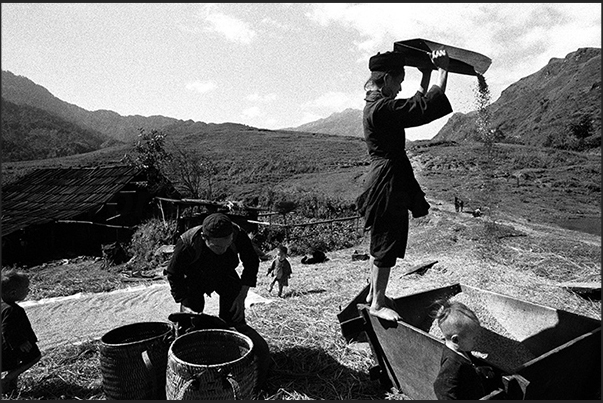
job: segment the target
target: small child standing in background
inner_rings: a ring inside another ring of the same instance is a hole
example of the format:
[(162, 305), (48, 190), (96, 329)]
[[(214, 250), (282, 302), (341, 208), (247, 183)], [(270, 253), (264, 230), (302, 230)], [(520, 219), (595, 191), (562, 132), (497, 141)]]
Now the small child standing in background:
[(480, 363), (477, 358), (472, 355), (471, 351), (474, 347), (477, 338), (482, 329), (479, 320), (473, 311), (462, 303), (454, 301), (441, 302), (436, 315), (436, 319), (444, 337), (446, 346), (443, 350), (441, 360), (441, 367), (437, 377), (433, 384), (435, 393), (438, 400), (477, 400), (493, 390), (494, 376), (493, 369)]
[(33, 330), (25, 311), (17, 302), (25, 299), (29, 292), (29, 280), (26, 274), (15, 270), (2, 271), (1, 278), (2, 297), (1, 306), (1, 325), (2, 343), (1, 372), (8, 371), (1, 381), (2, 393), (7, 394), (18, 388), (18, 377), (40, 360), (41, 354), (37, 344), (38, 340)]
[(279, 283), (279, 287), (278, 296), (282, 298), (282, 292), (284, 287), (288, 285), (288, 280), (291, 276), (292, 272), (290, 262), (287, 260), (288, 248), (280, 244), (278, 247), (276, 259), (272, 262), (271, 266), (265, 275), (273, 274), (271, 275), (275, 277), (271, 284), (269, 290), (269, 294), (277, 281)]

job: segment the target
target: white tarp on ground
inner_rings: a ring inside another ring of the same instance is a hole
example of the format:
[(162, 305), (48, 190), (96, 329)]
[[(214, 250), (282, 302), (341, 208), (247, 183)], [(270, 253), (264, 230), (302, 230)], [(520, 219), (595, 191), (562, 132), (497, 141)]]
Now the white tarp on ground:
[[(162, 322), (168, 322), (168, 315), (179, 311), (180, 305), (173, 300), (167, 283), (162, 283), (149, 286), (138, 286), (106, 293), (84, 294), (77, 294), (73, 296), (58, 298), (53, 298), (37, 301), (25, 301), (20, 304), (25, 309), (39, 340), (38, 344), (42, 351), (66, 343), (74, 343), (99, 338), (112, 329), (133, 323), (157, 321)], [(206, 297), (205, 313), (214, 315), (218, 314), (218, 306), (219, 296), (215, 293), (210, 297)], [(269, 303), (273, 301), (264, 298), (250, 290), (246, 302), (247, 308), (259, 303)]]

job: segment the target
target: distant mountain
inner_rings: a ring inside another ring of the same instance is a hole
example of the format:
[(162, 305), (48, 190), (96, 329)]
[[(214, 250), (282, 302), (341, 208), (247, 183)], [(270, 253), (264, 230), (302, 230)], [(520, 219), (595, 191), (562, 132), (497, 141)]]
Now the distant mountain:
[(56, 115), (41, 109), (27, 105), (18, 105), (2, 98), (1, 108), (2, 112), (1, 116), (2, 128), (1, 136), (2, 142), (2, 162), (16, 161), (35, 160), (60, 157), (89, 152), (105, 147), (115, 145), (117, 141), (102, 133), (92, 130), (85, 129)]
[[(502, 141), (531, 145), (564, 148), (572, 135), (582, 137), (586, 144), (600, 148), (601, 114), (601, 48), (581, 48), (562, 59), (554, 58), (541, 70), (516, 82), (503, 91), (499, 99), (486, 108), (490, 116), (490, 127)], [(185, 136), (229, 130), (260, 130), (245, 125), (233, 123), (218, 124), (181, 120), (163, 116), (122, 116), (112, 111), (105, 110), (89, 111), (58, 99), (43, 87), (22, 76), (18, 76), (8, 71), (2, 71), (2, 96), (4, 100), (20, 106), (31, 106), (55, 115), (92, 133), (99, 132), (115, 140), (129, 143), (136, 139), (140, 128), (162, 130), (171, 134)], [(283, 131), (316, 133), (363, 138), (361, 110), (347, 109), (322, 119), (293, 128), (279, 129)], [(449, 140), (454, 141), (477, 140), (476, 111), (467, 114), (457, 113), (452, 115), (433, 140)]]
[(162, 116), (154, 116), (146, 117), (138, 115), (130, 116), (123, 116), (113, 111), (105, 110), (89, 111), (77, 106), (63, 101), (51, 94), (48, 90), (25, 77), (16, 75), (8, 71), (3, 70), (1, 79), (2, 83), (2, 98), (17, 105), (27, 105), (47, 111), (86, 129), (102, 133), (116, 140), (127, 142), (134, 140), (139, 133), (138, 128), (153, 129), (162, 129), (167, 126), (184, 121)]
[[(583, 130), (589, 145), (600, 146), (601, 118), (601, 48), (582, 48), (567, 55), (564, 59), (554, 58), (540, 71), (522, 79), (505, 89), (498, 100), (485, 109), (490, 115), (491, 128), (502, 141), (539, 146), (554, 146), (564, 149), (572, 130)], [(363, 137), (362, 124), (362, 110), (347, 109), (342, 112), (334, 113), (328, 117), (293, 128), (287, 128), (282, 130), (300, 131), (350, 136)], [(477, 141), (477, 110), (466, 114), (454, 113), (432, 140), (437, 141)]]
[[(573, 131), (582, 129), (581, 135), (593, 145), (600, 148), (601, 118), (601, 48), (582, 48), (568, 54), (564, 59), (552, 58), (547, 65), (536, 73), (521, 79), (504, 90), (499, 98), (485, 109), (490, 119), (490, 127), (501, 140), (535, 146), (561, 146), (570, 140)], [(456, 141), (475, 140), (478, 132), (477, 123), (477, 111), (465, 114), (457, 113), (452, 116), (432, 140), (449, 140)]]
[(293, 128), (281, 129), (286, 130), (337, 135), (359, 137), (364, 138), (362, 123), (362, 110), (348, 108), (341, 112), (334, 113), (328, 117)]

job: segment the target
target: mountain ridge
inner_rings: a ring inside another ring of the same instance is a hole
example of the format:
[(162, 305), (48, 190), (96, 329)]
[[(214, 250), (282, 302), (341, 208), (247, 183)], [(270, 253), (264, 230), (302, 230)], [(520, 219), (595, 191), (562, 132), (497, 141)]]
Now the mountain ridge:
[(327, 117), (295, 127), (284, 128), (283, 130), (310, 132), (318, 132), (326, 134), (340, 135), (344, 135), (363, 138), (364, 136), (362, 124), (362, 110), (348, 108), (340, 112), (336, 112)]
[[(560, 148), (572, 148), (571, 128), (580, 124), (582, 119), (590, 126), (590, 138), (587, 145), (591, 147), (600, 144), (601, 117), (600, 110), (601, 48), (579, 48), (578, 50), (568, 53), (565, 58), (552, 57), (542, 69), (517, 81), (502, 91), (500, 97), (485, 108), (487, 114), (491, 116), (490, 124), (500, 141), (539, 146), (556, 146)], [(340, 135), (351, 135), (363, 137), (362, 126), (362, 111), (349, 108), (341, 112), (334, 113), (328, 117), (286, 130), (303, 131)], [(478, 110), (467, 113), (454, 112), (438, 133), (430, 139), (434, 141), (479, 141), (479, 132), (477, 126)], [(571, 100), (575, 105), (562, 105), (563, 100)], [(578, 91), (575, 86), (567, 88), (572, 84), (577, 85)], [(536, 106), (532, 101), (536, 98)]]
[(66, 120), (74, 123), (86, 129), (100, 132), (118, 141), (125, 142), (130, 141), (136, 137), (139, 128), (152, 129), (160, 129), (178, 122), (184, 122), (178, 119), (157, 115), (146, 117), (139, 115), (123, 116), (113, 111), (103, 109), (95, 111), (89, 111), (76, 105), (60, 100), (44, 87), (23, 76), (17, 75), (9, 71), (2, 70), (2, 97), (8, 101), (18, 105), (27, 105), (48, 111)]
[[(552, 58), (546, 66), (531, 75), (522, 78), (502, 91), (500, 97), (494, 102), (484, 108), (489, 120), (489, 125), (498, 140), (536, 146), (558, 146), (562, 148), (571, 138), (571, 128), (583, 120), (590, 125), (590, 136), (595, 136), (590, 140), (593, 144), (600, 143), (601, 117), (601, 94), (600, 90), (601, 76), (601, 48), (581, 48), (574, 52), (570, 52), (565, 58)], [(479, 133), (477, 111), (466, 113), (454, 113), (432, 140), (437, 141), (476, 141)]]
[[(502, 91), (500, 97), (484, 109), (490, 117), (490, 126), (497, 137), (497, 141), (576, 150), (577, 144), (586, 149), (600, 147), (600, 97), (601, 61), (600, 48), (581, 48), (563, 58), (551, 58), (548, 64), (537, 72), (519, 80)], [(2, 98), (17, 105), (27, 105), (48, 111), (87, 130), (104, 134), (118, 142), (132, 142), (136, 139), (140, 129), (163, 131), (185, 136), (232, 128), (239, 130), (264, 130), (237, 123), (209, 123), (177, 119), (160, 115), (146, 116), (136, 115), (124, 116), (109, 110), (88, 111), (78, 106), (63, 101), (51, 94), (48, 90), (25, 77), (2, 70)], [(304, 132), (363, 138), (362, 110), (348, 108), (324, 118), (295, 127), (273, 130), (290, 133)], [(453, 113), (442, 128), (431, 140), (436, 141), (477, 141), (477, 110), (467, 113)], [(584, 138), (576, 139), (575, 134)]]

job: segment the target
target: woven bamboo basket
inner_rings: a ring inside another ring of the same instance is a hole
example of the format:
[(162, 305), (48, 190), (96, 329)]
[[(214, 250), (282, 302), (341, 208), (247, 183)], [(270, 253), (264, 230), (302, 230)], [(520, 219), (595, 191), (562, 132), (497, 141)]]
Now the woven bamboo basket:
[(167, 356), (170, 344), (174, 338), (173, 324), (165, 322), (141, 322), (123, 326), (112, 330), (102, 336), (99, 349), (103, 389), (108, 399), (124, 400), (156, 399), (161, 400), (165, 399), (165, 373), (167, 365)]
[(231, 330), (209, 329), (190, 332), (177, 338), (170, 347), (168, 353), (168, 362), (166, 372), (166, 399), (174, 400), (247, 400), (251, 399), (256, 381), (256, 371), (252, 352), (253, 344), (252, 340), (247, 336)]

